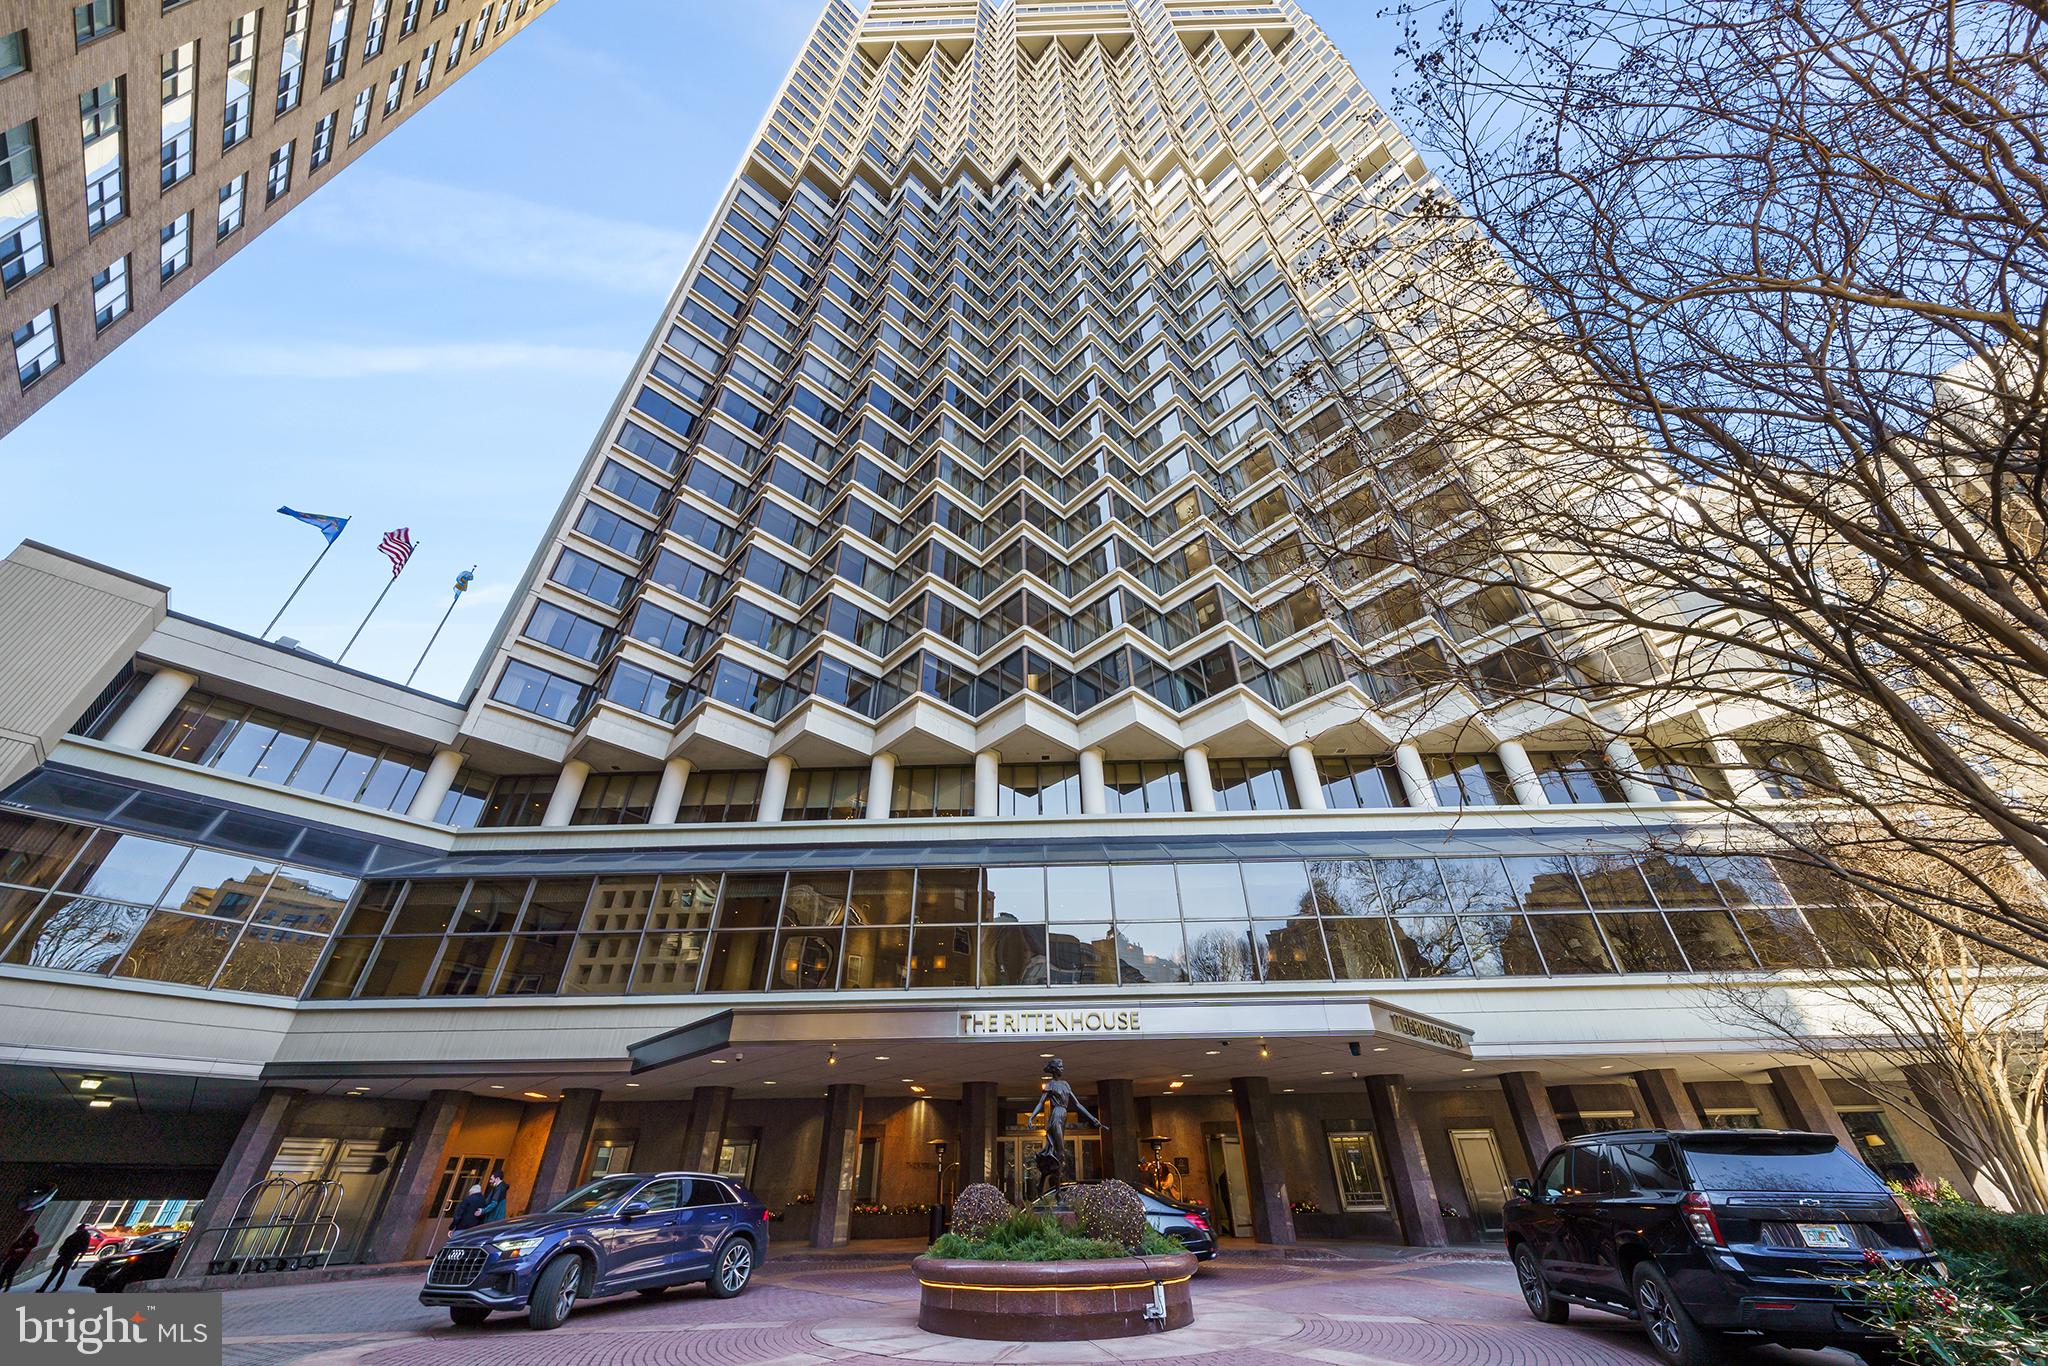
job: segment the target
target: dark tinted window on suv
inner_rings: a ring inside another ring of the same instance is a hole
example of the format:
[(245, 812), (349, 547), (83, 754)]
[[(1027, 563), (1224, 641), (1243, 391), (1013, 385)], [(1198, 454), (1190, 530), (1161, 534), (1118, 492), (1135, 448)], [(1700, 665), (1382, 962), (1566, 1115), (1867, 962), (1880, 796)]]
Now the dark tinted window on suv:
[(1616, 1160), (1630, 1189), (1646, 1192), (1666, 1192), (1684, 1189), (1685, 1183), (1679, 1172), (1670, 1142), (1659, 1141), (1616, 1145)]
[(652, 1213), (673, 1210), (681, 1206), (682, 1184), (678, 1179), (669, 1178), (651, 1182), (639, 1190), (632, 1198), (632, 1202), (644, 1202)]
[(1565, 1193), (1570, 1181), (1569, 1167), (1572, 1156), (1571, 1150), (1567, 1149), (1554, 1155), (1545, 1166), (1537, 1185), (1537, 1197), (1546, 1202), (1554, 1201)]
[(692, 1207), (712, 1206), (734, 1203), (733, 1196), (720, 1182), (699, 1178), (691, 1180), (687, 1204)]
[(1873, 1171), (1830, 1138), (1802, 1138), (1780, 1136), (1762, 1139), (1688, 1138), (1680, 1144), (1695, 1187), (1704, 1190), (1778, 1192), (1830, 1192), (1885, 1193), (1886, 1187)]
[(1588, 1145), (1580, 1150), (1577, 1165), (1577, 1180), (1587, 1195), (1612, 1195), (1625, 1193), (1634, 1187), (1624, 1171), (1620, 1170), (1616, 1152), (1612, 1144)]

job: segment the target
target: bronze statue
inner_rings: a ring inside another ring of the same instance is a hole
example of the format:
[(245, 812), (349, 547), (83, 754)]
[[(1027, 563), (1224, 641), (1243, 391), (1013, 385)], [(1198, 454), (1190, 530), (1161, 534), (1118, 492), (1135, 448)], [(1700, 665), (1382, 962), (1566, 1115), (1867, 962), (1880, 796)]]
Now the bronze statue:
[(1046, 1143), (1036, 1156), (1035, 1164), (1039, 1173), (1039, 1194), (1057, 1185), (1066, 1165), (1065, 1146), (1065, 1123), (1068, 1109), (1074, 1109), (1091, 1125), (1099, 1129), (1104, 1128), (1100, 1120), (1083, 1106), (1069, 1083), (1064, 1079), (1062, 1059), (1054, 1058), (1046, 1063), (1045, 1074), (1049, 1078), (1026, 1124), (1035, 1125), (1041, 1112), (1046, 1112)]

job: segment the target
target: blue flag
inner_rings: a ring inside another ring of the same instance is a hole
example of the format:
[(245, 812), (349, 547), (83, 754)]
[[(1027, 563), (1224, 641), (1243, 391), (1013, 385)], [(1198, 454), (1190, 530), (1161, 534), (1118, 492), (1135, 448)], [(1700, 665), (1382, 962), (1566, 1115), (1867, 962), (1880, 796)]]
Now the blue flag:
[(279, 507), (278, 512), (312, 526), (319, 530), (331, 545), (342, 532), (348, 523), (348, 518), (328, 515), (300, 512), (287, 507)]

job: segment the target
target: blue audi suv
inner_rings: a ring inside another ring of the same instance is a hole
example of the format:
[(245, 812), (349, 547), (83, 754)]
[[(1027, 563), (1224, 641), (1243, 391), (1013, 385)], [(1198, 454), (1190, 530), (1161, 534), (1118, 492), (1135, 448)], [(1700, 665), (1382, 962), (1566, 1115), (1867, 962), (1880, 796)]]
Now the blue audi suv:
[(634, 1291), (651, 1297), (677, 1285), (703, 1283), (714, 1298), (730, 1298), (744, 1291), (768, 1247), (768, 1215), (762, 1203), (732, 1179), (701, 1172), (607, 1175), (576, 1190), (545, 1211), (474, 1227), (451, 1235), (432, 1260), (419, 1300), (426, 1305), (447, 1307), (454, 1324), (476, 1327), (496, 1311), (524, 1311), (532, 1328), (551, 1329), (561, 1325), (578, 1301)]

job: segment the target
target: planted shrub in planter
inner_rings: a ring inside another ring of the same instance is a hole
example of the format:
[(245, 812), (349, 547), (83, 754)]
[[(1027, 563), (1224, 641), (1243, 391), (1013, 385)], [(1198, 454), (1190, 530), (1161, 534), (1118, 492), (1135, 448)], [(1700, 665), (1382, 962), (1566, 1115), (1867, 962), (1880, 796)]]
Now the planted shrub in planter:
[(1000, 1194), (984, 1188), (964, 1190), (955, 1207), (954, 1227), (912, 1263), (920, 1284), (920, 1324), (929, 1331), (987, 1340), (1062, 1341), (1129, 1336), (1185, 1326), (1194, 1317), (1188, 1286), (1196, 1265), (1192, 1254), (1148, 1225), (1134, 1191), (1123, 1189), (1138, 1209), (1134, 1229), (1127, 1202), (1113, 1194), (1074, 1223), (1032, 1212), (1010, 1210)]
[(989, 1183), (976, 1183), (960, 1191), (954, 1202), (952, 1214), (952, 1230), (971, 1242), (982, 1238), (1016, 1212), (999, 1189)]
[(1143, 1247), (1146, 1233), (1153, 1233), (1146, 1218), (1143, 1200), (1133, 1188), (1119, 1180), (1111, 1179), (1081, 1189), (1075, 1200), (1076, 1219), (1083, 1234), (1132, 1251)]

